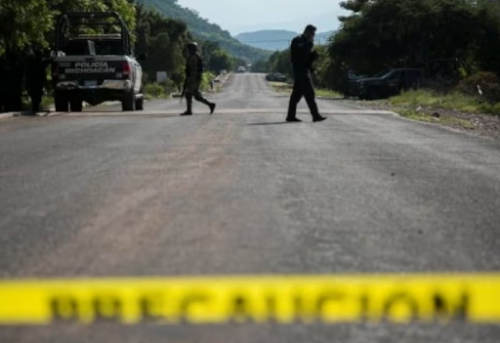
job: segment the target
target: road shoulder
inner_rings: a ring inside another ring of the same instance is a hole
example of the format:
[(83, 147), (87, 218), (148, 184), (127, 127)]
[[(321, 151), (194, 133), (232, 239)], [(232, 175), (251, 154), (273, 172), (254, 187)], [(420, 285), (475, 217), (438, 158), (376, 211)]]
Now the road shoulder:
[(500, 116), (485, 114), (479, 114), (469, 113), (462, 111), (445, 109), (437, 107), (425, 106), (418, 106), (415, 108), (400, 106), (395, 106), (379, 101), (346, 100), (346, 102), (356, 106), (377, 110), (391, 111), (401, 117), (409, 120), (427, 123), (453, 129), (458, 131), (476, 136), (490, 138), (500, 141)]
[[(70, 112), (59, 112), (55, 111), (55, 106), (50, 106), (48, 110), (40, 111), (35, 113), (32, 111), (17, 111), (0, 113), (0, 121), (14, 118), (25, 117), (29, 118), (40, 117), (44, 117), (55, 116), (59, 115)], [(116, 105), (121, 103), (118, 101), (108, 101), (110, 102), (105, 102), (97, 106), (91, 106), (86, 103), (83, 104), (83, 108), (95, 107), (106, 106), (111, 106)]]

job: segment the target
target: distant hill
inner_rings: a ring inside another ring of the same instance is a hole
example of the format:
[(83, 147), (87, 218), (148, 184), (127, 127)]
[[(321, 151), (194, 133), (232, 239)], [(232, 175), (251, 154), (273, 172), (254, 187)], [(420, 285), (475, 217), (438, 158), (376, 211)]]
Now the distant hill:
[[(283, 50), (288, 48), (292, 39), (300, 33), (284, 30), (261, 30), (259, 31), (238, 34), (235, 38), (241, 42), (254, 47), (274, 51), (279, 50)], [(333, 30), (328, 32), (317, 33), (315, 43), (318, 44), (323, 44), (327, 42), (329, 37), (333, 34)]]
[(211, 23), (207, 20), (199, 16), (196, 11), (183, 7), (177, 3), (177, 0), (136, 0), (150, 8), (154, 8), (160, 13), (167, 17), (180, 20), (186, 23), (190, 32), (197, 38), (207, 40), (219, 42), (221, 47), (233, 55), (253, 62), (267, 58), (271, 52), (244, 44), (232, 37), (228, 31), (223, 30), (220, 26)]

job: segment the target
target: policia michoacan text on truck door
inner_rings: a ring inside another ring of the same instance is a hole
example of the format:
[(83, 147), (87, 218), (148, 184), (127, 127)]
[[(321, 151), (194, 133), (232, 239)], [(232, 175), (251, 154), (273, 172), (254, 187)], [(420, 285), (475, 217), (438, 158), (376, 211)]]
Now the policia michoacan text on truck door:
[(56, 26), (56, 50), (52, 68), (52, 75), (55, 93), (55, 103), (56, 111), (61, 112), (71, 111), (80, 112), (84, 101), (94, 106), (107, 101), (121, 101), (123, 111), (142, 110), (144, 99), (142, 78), (143, 74), (142, 68), (133, 55), (129, 30), (120, 15), (114, 12), (85, 12), (83, 13), (67, 13), (61, 16)]

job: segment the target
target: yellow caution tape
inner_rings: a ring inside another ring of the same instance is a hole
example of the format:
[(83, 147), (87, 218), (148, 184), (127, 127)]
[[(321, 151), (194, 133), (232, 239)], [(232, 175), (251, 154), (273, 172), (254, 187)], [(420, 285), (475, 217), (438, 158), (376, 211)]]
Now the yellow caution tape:
[(0, 281), (0, 324), (47, 324), (59, 321), (88, 324), (100, 321), (108, 321), (126, 324), (151, 323), (169, 324), (184, 323), (203, 324), (265, 322), (288, 323), (303, 322), (307, 323), (376, 322), (439, 322), (459, 321), (479, 323), (500, 323), (500, 275), (453, 275), (413, 275), (291, 276), (174, 278), (71, 280), (44, 280)]

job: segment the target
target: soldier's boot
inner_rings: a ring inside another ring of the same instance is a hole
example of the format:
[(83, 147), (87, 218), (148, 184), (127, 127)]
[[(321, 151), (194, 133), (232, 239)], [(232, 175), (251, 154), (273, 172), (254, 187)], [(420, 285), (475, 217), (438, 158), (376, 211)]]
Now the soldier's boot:
[(185, 116), (192, 115), (192, 96), (188, 95), (186, 95), (187, 110), (185, 112), (181, 113), (181, 116)]
[(196, 95), (195, 93), (195, 99), (200, 102), (206, 105), (210, 108), (210, 114), (213, 114), (214, 110), (215, 110), (216, 104), (211, 102), (204, 98), (200, 92), (199, 91)]

